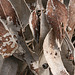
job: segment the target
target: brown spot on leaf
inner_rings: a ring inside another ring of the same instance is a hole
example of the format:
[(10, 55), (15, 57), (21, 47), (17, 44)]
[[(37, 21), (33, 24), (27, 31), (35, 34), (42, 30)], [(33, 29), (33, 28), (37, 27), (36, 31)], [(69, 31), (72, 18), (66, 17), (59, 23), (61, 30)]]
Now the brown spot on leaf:
[(49, 54), (52, 55), (52, 53)]
[(48, 53), (48, 51), (45, 52)]
[(57, 52), (54, 54), (57, 55)]

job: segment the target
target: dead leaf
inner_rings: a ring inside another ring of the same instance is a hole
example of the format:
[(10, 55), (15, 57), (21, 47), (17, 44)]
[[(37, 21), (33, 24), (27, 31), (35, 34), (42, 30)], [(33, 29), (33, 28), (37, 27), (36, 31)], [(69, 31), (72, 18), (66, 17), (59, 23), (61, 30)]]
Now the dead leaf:
[(60, 52), (59, 48), (56, 44), (53, 34), (53, 30), (49, 31), (49, 32), (46, 37), (44, 41), (43, 48), (45, 57), (48, 64), (51, 69), (52, 74), (55, 75), (69, 75), (69, 74), (66, 70), (64, 66), (62, 61)]
[(74, 31), (75, 27), (75, 0), (70, 0), (69, 5), (69, 14), (68, 27), (68, 34), (71, 41)]
[(18, 47), (18, 46), (15, 40), (7, 27), (5, 22), (0, 19), (0, 53), (3, 57), (4, 58), (11, 56), (15, 51)]
[(46, 11), (47, 19), (48, 23), (52, 26), (54, 32), (55, 38), (59, 39), (60, 43), (65, 36), (64, 33), (65, 30), (66, 32), (67, 22), (68, 17), (67, 13), (68, 15), (67, 11), (66, 6), (57, 0), (48, 0), (47, 5)]

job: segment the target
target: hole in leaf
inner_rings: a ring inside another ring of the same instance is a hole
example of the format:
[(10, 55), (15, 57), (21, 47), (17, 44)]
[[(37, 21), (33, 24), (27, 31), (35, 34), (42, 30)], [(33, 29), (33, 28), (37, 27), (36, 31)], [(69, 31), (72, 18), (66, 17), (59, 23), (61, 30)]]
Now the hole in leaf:
[(46, 63), (45, 63), (41, 66), (45, 69), (49, 68), (48, 67), (48, 64)]

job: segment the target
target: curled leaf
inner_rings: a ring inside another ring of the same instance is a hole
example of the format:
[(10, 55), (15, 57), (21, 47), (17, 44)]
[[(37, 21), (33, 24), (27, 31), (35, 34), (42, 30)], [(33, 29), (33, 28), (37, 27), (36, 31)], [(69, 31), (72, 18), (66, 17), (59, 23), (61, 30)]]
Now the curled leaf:
[(28, 23), (29, 18), (30, 14), (30, 10), (25, 0), (9, 0), (10, 3), (13, 7), (15, 11), (21, 25), (23, 29), (25, 28)]
[(40, 22), (41, 22), (40, 25), (40, 42), (39, 40), (40, 44), (41, 48), (42, 47), (44, 39), (49, 31), (50, 29), (50, 27), (46, 19), (46, 16), (44, 12), (42, 11), (41, 10)]
[(39, 10), (44, 10), (42, 3), (42, 0), (37, 0), (37, 2), (36, 9)]
[(67, 10), (64, 4), (63, 5), (60, 1), (56, 0), (48, 0), (47, 4), (46, 13), (48, 22), (52, 27), (53, 28), (55, 37), (59, 39), (60, 43), (65, 36), (64, 35), (64, 31), (66, 31), (67, 21), (68, 15), (67, 14)]
[(37, 42), (38, 40), (39, 42), (39, 32), (40, 32), (39, 28), (40, 24), (39, 25), (39, 20), (36, 10), (34, 10), (31, 14), (29, 20), (29, 25), (32, 32), (33, 36)]
[[(18, 45), (18, 49), (17, 50), (19, 51), (17, 51), (21, 56), (22, 54), (24, 58), (22, 59), (26, 60), (28, 65), (33, 61), (34, 61), (34, 60), (25, 42), (25, 38), (23, 37), (22, 30), (20, 23), (19, 23), (17, 15), (13, 5), (9, 2), (11, 1), (5, 0), (1, 0), (1, 5), (3, 9), (6, 19), (6, 25), (13, 37), (17, 43)], [(8, 5), (5, 5), (6, 4)]]
[(53, 30), (51, 30), (47, 35), (44, 41), (43, 48), (45, 57), (48, 64), (51, 69), (52, 74), (55, 75), (69, 75), (69, 74), (66, 70), (63, 64), (61, 57), (59, 48), (56, 43), (55, 39), (53, 35)]

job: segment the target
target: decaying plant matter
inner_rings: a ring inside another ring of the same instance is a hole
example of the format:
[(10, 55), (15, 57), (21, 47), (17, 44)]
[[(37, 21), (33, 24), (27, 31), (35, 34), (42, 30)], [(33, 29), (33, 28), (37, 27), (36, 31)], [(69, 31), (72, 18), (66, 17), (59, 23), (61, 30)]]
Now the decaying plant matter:
[(0, 0), (0, 55), (1, 53), (0, 60), (0, 75), (75, 75), (75, 0)]

